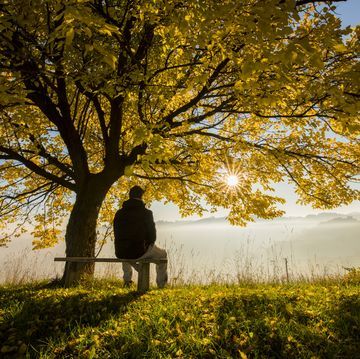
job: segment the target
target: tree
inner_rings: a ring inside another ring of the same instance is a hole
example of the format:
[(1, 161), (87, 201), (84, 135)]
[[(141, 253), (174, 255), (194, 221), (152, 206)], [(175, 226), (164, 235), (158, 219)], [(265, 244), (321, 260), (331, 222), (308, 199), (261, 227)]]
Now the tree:
[[(271, 192), (273, 183), (287, 180), (294, 184), (301, 203), (309, 203), (318, 208), (330, 208), (359, 199), (359, 192), (349, 186), (359, 172), (360, 151), (357, 137), (359, 133), (359, 27), (342, 29), (331, 2), (296, 0), (192, 0), (123, 0), (6, 0), (0, 6), (1, 125), (0, 129), (1, 219), (8, 229), (24, 229), (23, 223), (34, 221), (34, 245), (38, 247), (51, 246), (59, 239), (61, 221), (69, 214), (65, 238), (67, 256), (94, 256), (97, 222), (111, 221), (118, 202), (124, 199), (130, 186), (137, 183), (147, 188), (147, 200), (162, 199), (176, 203), (184, 215), (203, 212), (201, 198), (212, 208), (220, 206), (229, 208), (229, 222), (242, 225), (254, 217), (271, 218), (283, 214), (276, 206), (284, 200)], [(223, 184), (225, 173), (235, 173), (241, 179), (235, 190), (227, 191)], [(76, 265), (66, 268), (80, 275), (93, 270), (91, 265)], [(3, 244), (12, 233), (4, 231)]]

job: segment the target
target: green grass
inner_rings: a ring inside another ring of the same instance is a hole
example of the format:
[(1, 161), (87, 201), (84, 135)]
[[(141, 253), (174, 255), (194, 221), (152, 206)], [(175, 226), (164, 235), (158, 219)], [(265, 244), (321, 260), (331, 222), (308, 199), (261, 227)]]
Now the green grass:
[(138, 295), (130, 289), (123, 289), (120, 282), (100, 280), (102, 281), (85, 282), (77, 288), (65, 289), (44, 282), (18, 286), (0, 286), (0, 357), (83, 358), (278, 358), (356, 358), (360, 352), (360, 287), (358, 281), (339, 281), (285, 285), (262, 284), (225, 286), (221, 285), (201, 286), (187, 286), (160, 290), (154, 289), (143, 295)]

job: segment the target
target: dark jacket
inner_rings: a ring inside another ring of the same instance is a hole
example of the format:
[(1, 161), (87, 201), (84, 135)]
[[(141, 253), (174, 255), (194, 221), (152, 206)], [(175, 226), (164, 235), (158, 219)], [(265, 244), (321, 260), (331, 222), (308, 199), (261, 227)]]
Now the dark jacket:
[(119, 258), (133, 259), (141, 257), (145, 253), (149, 246), (149, 245), (154, 243), (156, 239), (156, 231), (152, 211), (145, 208), (145, 204), (140, 200), (136, 199), (129, 199), (123, 203), (123, 205), (121, 209), (117, 211), (114, 220), (115, 250), (116, 257)]

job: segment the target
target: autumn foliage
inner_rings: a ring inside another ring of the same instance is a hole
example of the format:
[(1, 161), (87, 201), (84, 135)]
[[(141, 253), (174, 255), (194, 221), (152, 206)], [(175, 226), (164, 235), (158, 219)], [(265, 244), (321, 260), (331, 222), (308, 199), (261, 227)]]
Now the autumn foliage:
[[(0, 191), (0, 212), (6, 241), (12, 230), (27, 228), (22, 223), (33, 222), (34, 247), (52, 246), (59, 239), (62, 220), (69, 217), (66, 234), (67, 255), (93, 255), (96, 241), (96, 223), (111, 222), (114, 211), (127, 194), (129, 187), (136, 183), (146, 187), (146, 199), (171, 201), (179, 206), (182, 214), (202, 213), (204, 204), (213, 209), (221, 206), (229, 209), (229, 222), (243, 224), (254, 217), (271, 218), (282, 214), (277, 205), (283, 202), (281, 195), (272, 192), (273, 184), (284, 180), (294, 184), (300, 202), (319, 208), (332, 208), (359, 198), (359, 193), (350, 186), (359, 172), (360, 149), (358, 144), (359, 126), (359, 28), (342, 28), (330, 2), (285, 0), (167, 1), (40, 0), (35, 2), (24, 0), (6, 0), (0, 6)], [(234, 190), (228, 191), (224, 183), (225, 174), (236, 174), (240, 181)]]

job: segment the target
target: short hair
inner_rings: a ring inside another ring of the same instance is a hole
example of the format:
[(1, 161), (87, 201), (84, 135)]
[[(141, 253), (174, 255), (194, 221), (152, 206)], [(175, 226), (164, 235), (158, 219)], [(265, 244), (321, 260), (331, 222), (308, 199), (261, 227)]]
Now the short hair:
[(142, 196), (144, 192), (144, 190), (139, 186), (136, 185), (132, 187), (129, 192), (129, 197), (132, 198), (142, 198)]

